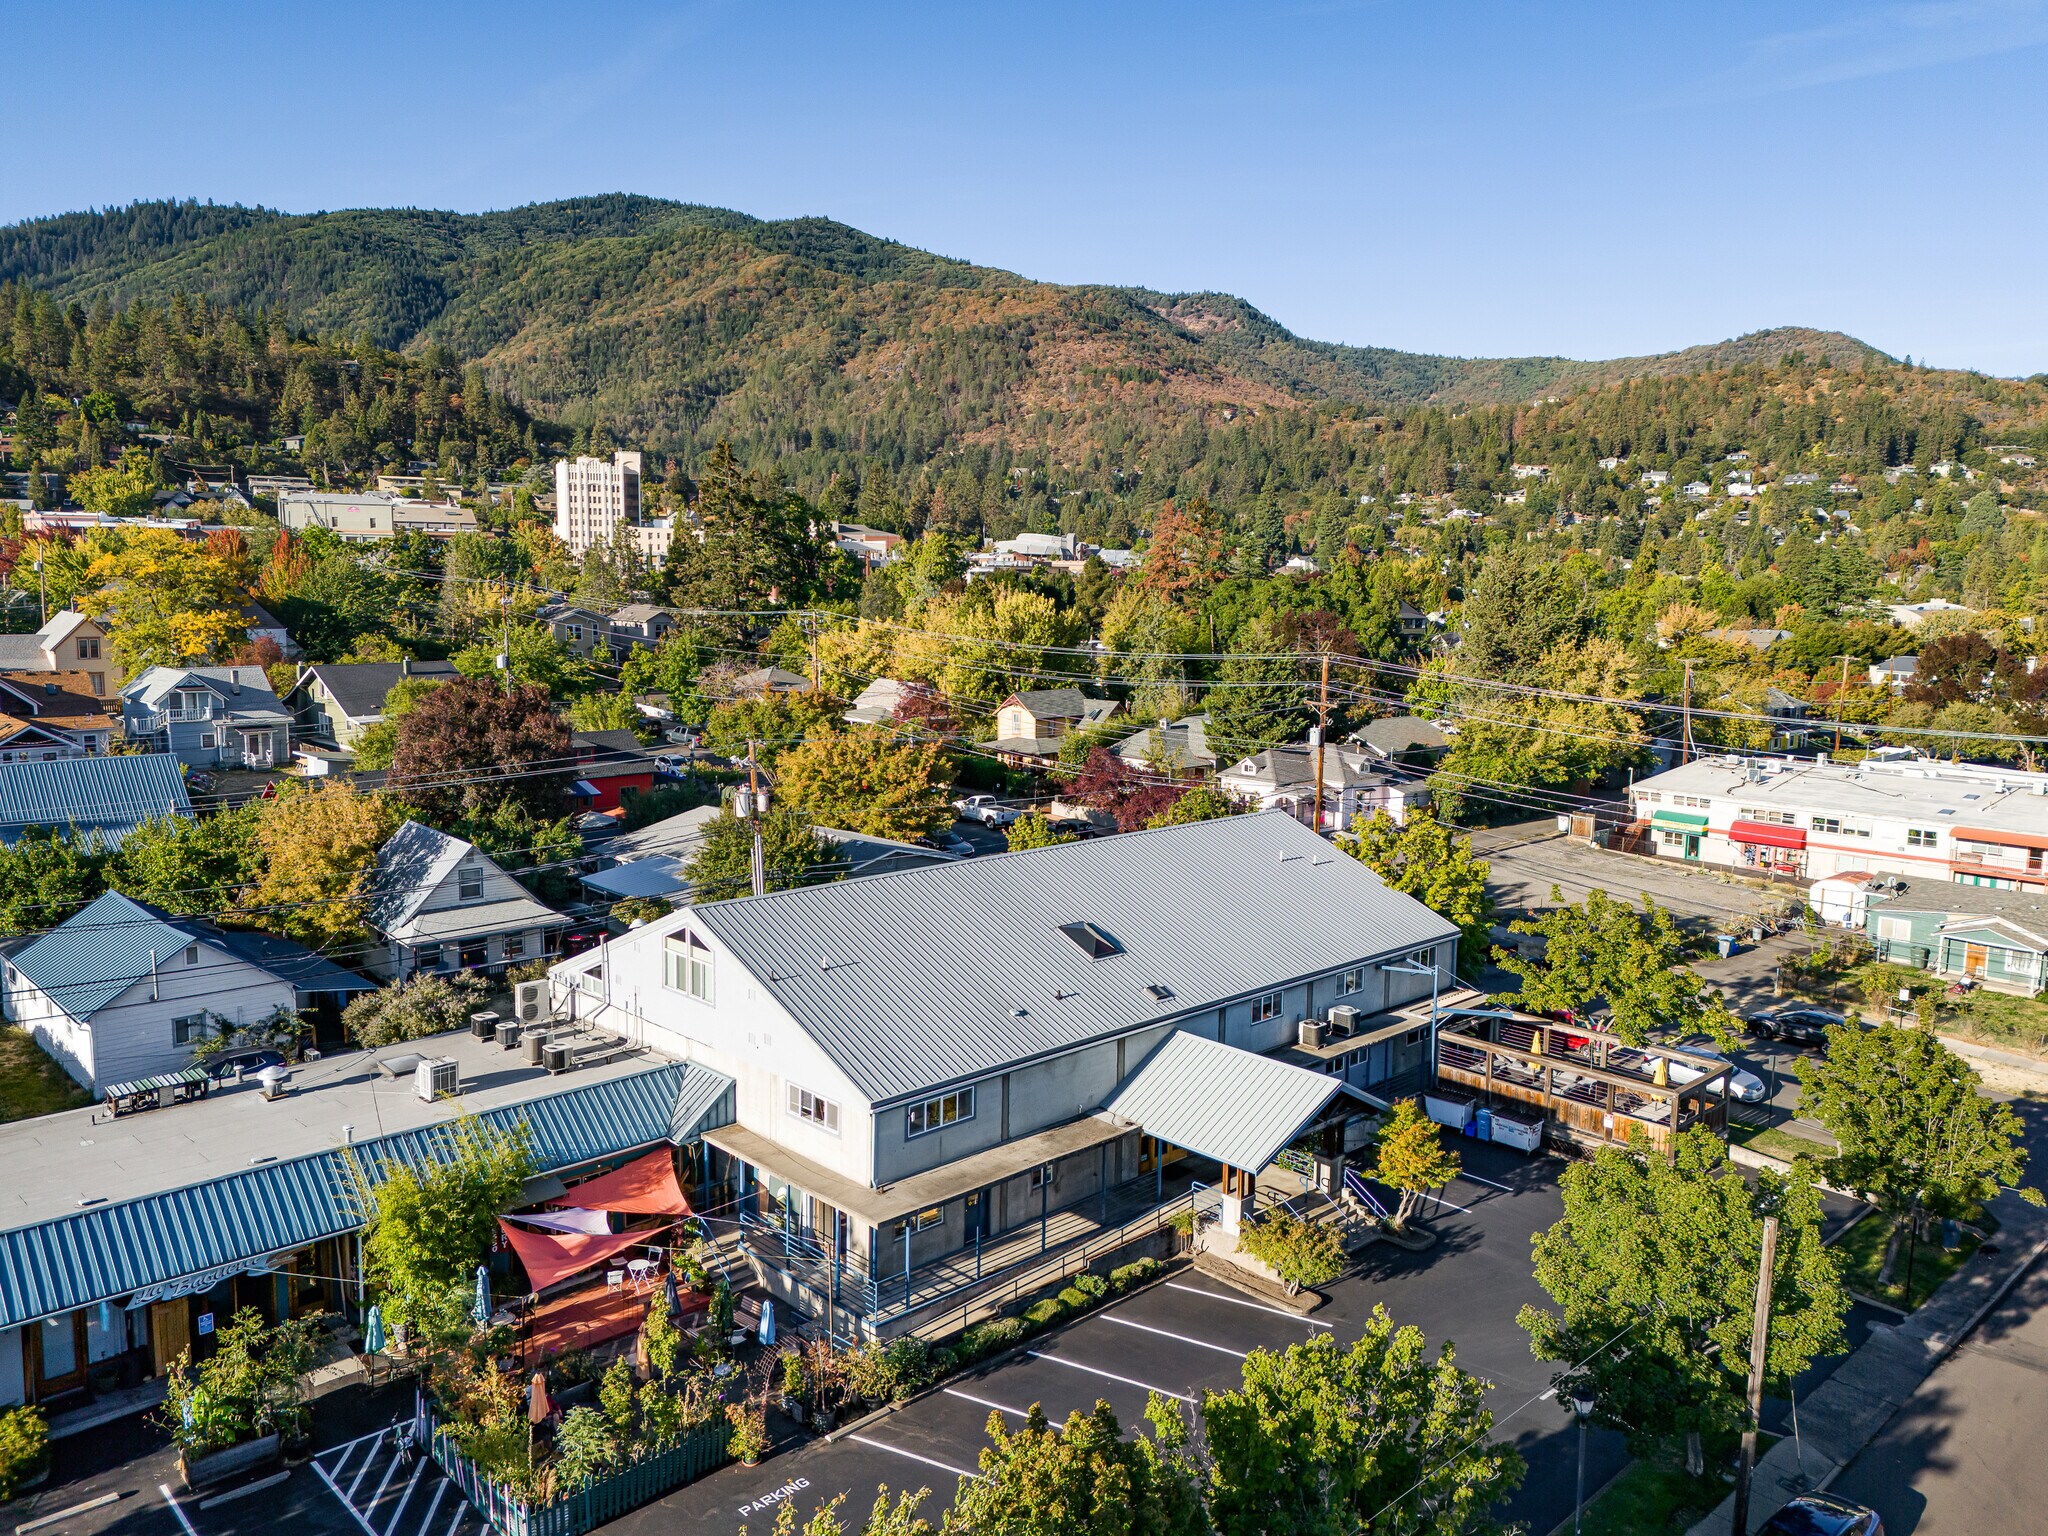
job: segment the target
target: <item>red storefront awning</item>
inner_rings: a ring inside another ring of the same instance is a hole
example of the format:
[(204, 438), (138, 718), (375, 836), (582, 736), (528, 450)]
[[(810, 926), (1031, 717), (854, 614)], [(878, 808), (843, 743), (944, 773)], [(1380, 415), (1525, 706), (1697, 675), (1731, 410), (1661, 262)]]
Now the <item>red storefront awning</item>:
[(1730, 828), (1729, 837), (1735, 842), (1787, 849), (1803, 849), (1806, 845), (1806, 833), (1801, 829), (1742, 820), (1736, 820)]

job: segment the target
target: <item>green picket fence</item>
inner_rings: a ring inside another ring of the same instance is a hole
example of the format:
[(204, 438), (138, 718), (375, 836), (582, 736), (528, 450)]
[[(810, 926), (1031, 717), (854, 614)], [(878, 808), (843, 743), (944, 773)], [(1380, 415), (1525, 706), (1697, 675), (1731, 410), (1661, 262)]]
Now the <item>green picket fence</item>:
[(730, 1425), (721, 1419), (692, 1432), (676, 1444), (643, 1457), (604, 1478), (542, 1504), (527, 1504), (518, 1493), (488, 1476), (462, 1453), (450, 1428), (422, 1400), (417, 1409), (422, 1437), (433, 1459), (498, 1536), (580, 1536), (714, 1470), (729, 1461)]

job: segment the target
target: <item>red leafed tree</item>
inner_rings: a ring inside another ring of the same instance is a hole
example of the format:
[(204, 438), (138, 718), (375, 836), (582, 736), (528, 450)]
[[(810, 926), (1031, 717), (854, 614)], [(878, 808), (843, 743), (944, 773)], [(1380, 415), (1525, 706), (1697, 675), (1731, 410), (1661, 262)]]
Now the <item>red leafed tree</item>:
[(1204, 594), (1220, 580), (1224, 569), (1224, 535), (1220, 520), (1204, 498), (1196, 497), (1183, 504), (1169, 500), (1157, 518), (1136, 581), (1138, 587), (1174, 603)]
[(504, 803), (516, 804), (538, 818), (553, 819), (564, 815), (566, 792), (572, 778), (570, 728), (552, 709), (547, 691), (534, 683), (515, 686), (509, 693), (487, 679), (456, 678), (430, 691), (399, 723), (389, 785), (434, 820), (447, 823), (488, 814)]
[(947, 700), (935, 690), (921, 685), (910, 685), (893, 712), (892, 722), (899, 729), (914, 736), (949, 737), (958, 733), (959, 723)]
[(1093, 749), (1072, 781), (1071, 795), (1082, 804), (1114, 815), (1119, 832), (1140, 830), (1175, 804), (1187, 792), (1188, 786), (1131, 764), (1105, 748)]

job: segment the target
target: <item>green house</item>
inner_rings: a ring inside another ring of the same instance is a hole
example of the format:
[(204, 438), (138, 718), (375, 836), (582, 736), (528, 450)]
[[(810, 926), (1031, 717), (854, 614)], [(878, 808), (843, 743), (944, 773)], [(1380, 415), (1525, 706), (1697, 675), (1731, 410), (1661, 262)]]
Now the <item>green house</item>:
[(1885, 902), (1873, 902), (1868, 909), (1866, 929), (1881, 957), (1957, 979), (1969, 978), (1996, 990), (2032, 995), (2039, 993), (2048, 974), (2048, 936), (2011, 918), (1988, 913), (1901, 907)]

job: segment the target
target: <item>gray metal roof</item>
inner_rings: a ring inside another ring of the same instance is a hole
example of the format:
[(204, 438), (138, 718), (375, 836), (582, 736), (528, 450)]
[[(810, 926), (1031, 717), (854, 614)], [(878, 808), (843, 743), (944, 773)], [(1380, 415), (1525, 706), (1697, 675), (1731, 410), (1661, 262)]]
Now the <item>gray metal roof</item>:
[(139, 822), (150, 817), (193, 814), (177, 758), (165, 752), (8, 763), (0, 763), (0, 842), (16, 843), (29, 828), (44, 828), (61, 835), (68, 831), (97, 832), (104, 846), (116, 846)]
[(1130, 1074), (1105, 1104), (1103, 1113), (1141, 1128), (1156, 1138), (1227, 1165), (1257, 1173), (1340, 1093), (1348, 1091), (1342, 1079), (1252, 1053), (1187, 1031), (1176, 1031), (1135, 1071)]
[[(1436, 943), (1458, 930), (1282, 812), (1269, 811), (696, 906), (692, 917), (726, 946), (869, 1098), (884, 1102), (1203, 1010), (1288, 982)], [(1093, 961), (1059, 929), (1075, 922), (1095, 923), (1114, 939), (1119, 952)], [(1172, 990), (1164, 1001), (1146, 991), (1154, 983)]]

